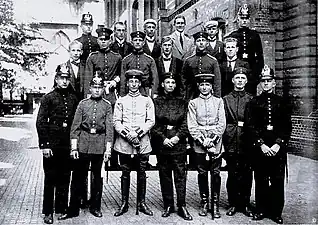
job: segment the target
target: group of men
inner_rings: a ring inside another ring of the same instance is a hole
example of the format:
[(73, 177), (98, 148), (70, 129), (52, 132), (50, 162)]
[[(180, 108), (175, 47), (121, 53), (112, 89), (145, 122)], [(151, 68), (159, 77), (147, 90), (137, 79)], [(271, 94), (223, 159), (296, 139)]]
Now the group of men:
[[(211, 208), (212, 218), (220, 218), (219, 203), (221, 182), (220, 171), (222, 156), (227, 160), (228, 176), (227, 185), (229, 208), (226, 214), (232, 217), (238, 210), (258, 221), (268, 216), (278, 223), (283, 223), (281, 216), (284, 203), (284, 176), (286, 161), (286, 146), (290, 133), (290, 120), (288, 106), (280, 97), (274, 94), (275, 78), (273, 70), (264, 64), (261, 40), (257, 32), (249, 28), (250, 15), (249, 8), (245, 5), (238, 11), (238, 21), (240, 28), (226, 37), (224, 43), (217, 39), (219, 26), (218, 19), (211, 19), (204, 24), (203, 30), (194, 34), (193, 39), (184, 33), (186, 21), (184, 16), (179, 15), (174, 18), (175, 31), (170, 35), (163, 37), (160, 44), (156, 39), (157, 21), (148, 18), (144, 23), (144, 31), (131, 32), (131, 42), (126, 41), (126, 25), (121, 22), (114, 23), (114, 31), (101, 25), (96, 31), (98, 37), (91, 36), (93, 20), (92, 14), (84, 14), (81, 21), (83, 35), (69, 44), (70, 59), (57, 67), (54, 82), (54, 90), (43, 97), (38, 114), (37, 125), (40, 149), (43, 153), (43, 165), (45, 173), (43, 211), (45, 224), (53, 224), (53, 212), (61, 214), (57, 219), (62, 220), (78, 216), (82, 207), (89, 205), (90, 212), (97, 217), (102, 217), (101, 200), (103, 184), (101, 169), (104, 162), (111, 161), (112, 166), (122, 169), (121, 183), (122, 203), (114, 216), (120, 216), (128, 211), (128, 205), (131, 170), (137, 165), (137, 211), (150, 216), (154, 214), (145, 203), (146, 187), (146, 171), (149, 155), (153, 151), (158, 158), (160, 180), (164, 203), (163, 217), (169, 216), (174, 210), (171, 172), (167, 168), (173, 164), (178, 201), (178, 214), (186, 220), (193, 220), (185, 205), (186, 177), (186, 143), (195, 151), (195, 161), (198, 172), (198, 183), (201, 201), (199, 215), (206, 216)], [(251, 211), (250, 202), (253, 169), (255, 173), (256, 195), (256, 210)], [(87, 172), (91, 169), (91, 188), (89, 204), (87, 202)], [(209, 170), (211, 181), (211, 205), (209, 199)], [(259, 82), (263, 93), (255, 97)], [(70, 202), (68, 198), (70, 182), (71, 183)]]

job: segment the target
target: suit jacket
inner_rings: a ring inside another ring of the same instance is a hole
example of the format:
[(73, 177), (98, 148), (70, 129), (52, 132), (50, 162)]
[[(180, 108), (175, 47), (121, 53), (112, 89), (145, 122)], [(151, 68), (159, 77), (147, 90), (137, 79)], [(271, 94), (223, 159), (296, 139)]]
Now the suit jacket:
[[(239, 59), (238, 58), (235, 62), (234, 68), (233, 71), (231, 67), (228, 67), (228, 61), (223, 61), (221, 65), (220, 63), (221, 81), (221, 95), (224, 96), (228, 94), (232, 91), (233, 91), (233, 86), (232, 79), (234, 75), (234, 70), (239, 67), (243, 67), (249, 70), (250, 71), (248, 62), (243, 61)], [(250, 72), (247, 76), (249, 83)]]
[(149, 55), (153, 58), (156, 59), (160, 57), (161, 53), (161, 45), (156, 41), (154, 41), (154, 46), (152, 51), (151, 52), (148, 46), (147, 41), (145, 41), (145, 43), (143, 47), (144, 54), (145, 53)]
[(219, 65), (224, 61), (226, 60), (226, 54), (224, 50), (224, 45), (225, 47), (224, 43), (218, 40), (216, 40), (216, 44), (214, 48), (209, 44), (206, 49), (207, 53), (216, 58), (219, 64)]
[(84, 81), (85, 65), (82, 61), (79, 63), (77, 75), (75, 77), (75, 74), (70, 60), (68, 60), (65, 64), (69, 69), (71, 76), (70, 83), (77, 96), (78, 100), (82, 100), (84, 97), (84, 85), (85, 79)]
[(133, 47), (131, 43), (127, 42), (128, 41), (123, 42), (123, 46), (121, 47), (117, 41), (113, 42), (110, 46), (110, 49), (114, 52), (116, 52), (120, 54), (122, 58), (123, 58), (129, 54), (133, 51)]
[[(169, 71), (170, 72), (176, 76), (176, 82), (177, 86), (175, 90), (176, 95), (180, 95), (180, 88), (182, 84), (181, 81), (180, 75), (183, 64), (183, 61), (173, 56), (172, 55)], [(164, 66), (163, 59), (163, 57), (161, 56), (156, 60), (156, 64), (158, 73), (159, 84), (158, 88), (158, 92), (159, 94), (163, 94), (163, 89), (161, 86), (161, 82), (163, 82), (163, 74), (166, 73)]]
[(194, 46), (193, 41), (191, 38), (186, 35), (184, 35), (183, 44), (183, 49), (181, 46), (180, 40), (180, 36), (179, 32), (175, 31), (169, 36), (174, 40), (173, 44), (172, 51), (173, 56), (179, 59), (184, 59), (186, 54), (191, 54), (191, 48), (192, 50)]

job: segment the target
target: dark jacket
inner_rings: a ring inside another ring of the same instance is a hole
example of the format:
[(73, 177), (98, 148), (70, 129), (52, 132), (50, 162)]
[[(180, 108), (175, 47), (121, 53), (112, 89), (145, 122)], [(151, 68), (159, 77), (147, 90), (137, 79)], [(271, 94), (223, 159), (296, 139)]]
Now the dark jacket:
[(39, 149), (49, 148), (53, 149), (60, 148), (70, 148), (70, 130), (74, 115), (78, 102), (76, 96), (71, 87), (66, 89), (62, 89), (56, 88), (52, 91), (42, 97), (40, 106), (36, 122), (36, 126), (38, 134), (39, 142)]
[(154, 41), (154, 46), (152, 51), (151, 52), (147, 44), (147, 42), (146, 40), (144, 45), (143, 48), (144, 53), (148, 54), (149, 55), (156, 60), (156, 59), (160, 57), (161, 53), (161, 47), (160, 43), (159, 43), (156, 41)]
[(244, 134), (245, 111), (247, 103), (254, 97), (248, 93), (244, 91), (239, 92), (233, 91), (227, 95), (223, 98), (226, 120), (226, 127), (225, 131), (223, 135), (223, 143), (226, 153), (234, 153), (241, 154), (248, 153), (248, 148), (244, 145), (246, 141)]
[[(185, 101), (179, 97), (175, 97), (171, 95), (164, 95), (158, 97), (154, 99), (155, 111), (155, 119), (156, 123), (152, 130), (152, 140), (153, 152), (156, 154), (172, 155), (181, 154), (185, 154), (186, 150), (186, 137), (188, 136), (187, 121), (187, 105)], [(173, 148), (165, 147), (162, 142), (167, 138), (171, 138), (174, 136), (178, 136), (180, 140)]]
[(70, 60), (68, 60), (65, 64), (69, 69), (71, 76), (70, 83), (75, 92), (78, 99), (78, 100), (82, 100), (84, 97), (84, 87), (85, 79), (84, 81), (85, 71), (85, 63), (84, 65), (81, 61), (78, 66), (78, 71), (76, 75), (75, 74), (73, 69), (72, 64)]
[(224, 43), (218, 40), (216, 40), (216, 44), (214, 48), (209, 44), (206, 49), (208, 54), (216, 58), (219, 64), (219, 65), (224, 61), (226, 60), (226, 54), (224, 50)]
[(97, 37), (93, 36), (90, 34), (88, 35), (82, 34), (82, 36), (76, 39), (78, 41), (82, 43), (83, 47), (83, 52), (81, 56), (81, 61), (85, 64), (88, 57), (91, 52), (95, 52), (96, 51), (100, 48), (97, 42)]
[(255, 96), (249, 103), (247, 107), (246, 114), (246, 124), (248, 131), (248, 135), (251, 145), (256, 146), (255, 150), (259, 153), (261, 152), (260, 146), (264, 143), (269, 147), (271, 147), (276, 143), (280, 145), (281, 149), (279, 150), (280, 154), (286, 154), (286, 149), (287, 143), (290, 137), (292, 127), (291, 126), (291, 120), (289, 104), (281, 97), (272, 93), (263, 93), (259, 96)]
[(115, 42), (114, 42), (110, 45), (110, 49), (114, 52), (119, 53), (121, 56), (123, 58), (129, 54), (133, 51), (133, 47), (132, 44), (126, 41), (125, 40), (121, 46), (116, 40)]

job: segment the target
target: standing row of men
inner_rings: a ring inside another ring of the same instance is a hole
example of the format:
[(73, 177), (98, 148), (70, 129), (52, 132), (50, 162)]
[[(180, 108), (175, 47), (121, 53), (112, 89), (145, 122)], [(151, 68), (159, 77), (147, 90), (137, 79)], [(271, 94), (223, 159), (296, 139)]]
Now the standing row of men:
[[(204, 27), (205, 31), (193, 34), (194, 41), (184, 34), (185, 20), (184, 16), (177, 16), (174, 21), (176, 29), (174, 33), (163, 38), (160, 45), (155, 39), (156, 21), (151, 19), (145, 21), (145, 33), (140, 31), (131, 33), (132, 43), (125, 42), (125, 25), (119, 21), (115, 25), (115, 39), (111, 40), (112, 30), (104, 27), (97, 28), (98, 39), (90, 35), (93, 21), (91, 14), (83, 14), (82, 22), (83, 36), (70, 43), (70, 60), (57, 68), (55, 79), (55, 89), (43, 98), (37, 121), (40, 146), (43, 151), (44, 160), (45, 182), (43, 209), (45, 223), (53, 223), (54, 187), (56, 187), (55, 212), (63, 214), (58, 219), (65, 219), (79, 215), (80, 201), (88, 197), (85, 187), (89, 165), (92, 172), (90, 211), (96, 217), (102, 217), (100, 209), (102, 188), (101, 169), (103, 161), (108, 161), (112, 153), (113, 164), (117, 164), (117, 154), (119, 154), (121, 170), (122, 204), (114, 216), (119, 216), (127, 212), (131, 169), (133, 158), (138, 161), (137, 209), (149, 216), (152, 212), (145, 203), (146, 183), (146, 167), (151, 149), (149, 134), (150, 130), (155, 124), (155, 114), (160, 118), (161, 107), (170, 99), (170, 92), (177, 93), (173, 102), (180, 105), (179, 109), (170, 104), (172, 108), (166, 110), (183, 116), (176, 120), (184, 125), (186, 112), (188, 132), (181, 134), (175, 131), (177, 125), (164, 122), (164, 132), (173, 133), (169, 138), (159, 139), (163, 148), (175, 148), (176, 144), (188, 140), (194, 149), (197, 168), (201, 205), (199, 215), (206, 216), (209, 208), (209, 195), (208, 172), (211, 171), (211, 187), (212, 217), (219, 218), (220, 170), (221, 155), (224, 150), (228, 164), (229, 174), (227, 185), (230, 207), (227, 215), (232, 216), (239, 210), (257, 220), (269, 215), (278, 223), (282, 222), (281, 215), (283, 200), (284, 161), (286, 156), (283, 149), (288, 138), (289, 124), (288, 117), (280, 118), (281, 112), (288, 112), (279, 98), (271, 93), (275, 84), (273, 71), (266, 67), (261, 71), (264, 63), (261, 42), (258, 33), (248, 28), (249, 14), (248, 8), (244, 6), (239, 11), (239, 21), (241, 28), (233, 33), (226, 39), (224, 44), (216, 39), (218, 26), (217, 20), (208, 21)], [(162, 179), (167, 176), (167, 162), (164, 154), (158, 157), (161, 184), (165, 210), (162, 216), (169, 216), (174, 207), (171, 198), (171, 179)], [(185, 168), (181, 166), (186, 161), (172, 161), (179, 170), (176, 183), (178, 198), (178, 214), (188, 221), (193, 219), (185, 207)], [(255, 167), (257, 213), (253, 214), (249, 208), (249, 200), (252, 180), (250, 155), (265, 167), (268, 160), (277, 166), (268, 172), (264, 167)], [(76, 160), (73, 167), (70, 204), (67, 208), (67, 198), (70, 170), (56, 165), (62, 157), (66, 160), (68, 153), (71, 145), (71, 157)], [(280, 202), (274, 209), (264, 196), (272, 189)], [(261, 86), (264, 92), (261, 96), (252, 98), (245, 90), (254, 94), (261, 74)], [(245, 129), (254, 139), (247, 142), (243, 133)], [(177, 149), (184, 153), (184, 146), (179, 144)], [(114, 143), (114, 133), (112, 122), (117, 135)], [(180, 112), (186, 104), (189, 108)], [(57, 179), (61, 173), (65, 179)], [(157, 130), (157, 134), (162, 135), (162, 130)], [(111, 151), (113, 144), (116, 154)], [(223, 102), (220, 96), (225, 96)], [(175, 118), (169, 118), (175, 123)]]

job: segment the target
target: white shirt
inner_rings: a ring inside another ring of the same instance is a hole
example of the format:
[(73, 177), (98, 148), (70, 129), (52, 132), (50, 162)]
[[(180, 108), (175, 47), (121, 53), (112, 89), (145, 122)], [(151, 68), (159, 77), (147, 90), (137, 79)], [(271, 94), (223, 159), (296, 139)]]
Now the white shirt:
[[(169, 72), (169, 69), (171, 64), (171, 57), (172, 57), (170, 53), (170, 56), (167, 57), (163, 55), (162, 58), (163, 56), (163, 61), (165, 72)], [(169, 58), (170, 60), (164, 60), (166, 57), (166, 59)]]
[(75, 65), (72, 63), (71, 64), (75, 77), (77, 78), (78, 74), (79, 67)]

